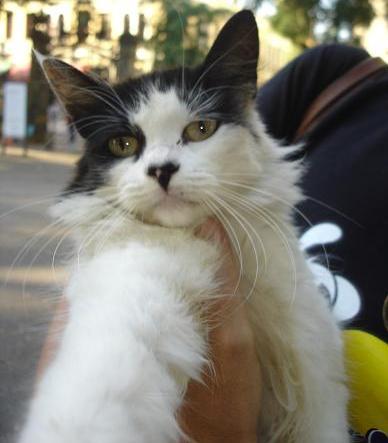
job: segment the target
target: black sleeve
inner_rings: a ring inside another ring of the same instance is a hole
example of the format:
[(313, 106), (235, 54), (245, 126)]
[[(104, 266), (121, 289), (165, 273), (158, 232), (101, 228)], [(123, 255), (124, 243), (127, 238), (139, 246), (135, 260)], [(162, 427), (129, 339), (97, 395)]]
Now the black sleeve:
[(354, 66), (369, 56), (365, 50), (358, 48), (341, 45), (321, 45), (305, 52), (290, 63), (259, 89), (257, 100), (258, 109), (269, 132), (272, 136), (287, 143), (291, 142), (304, 114), (311, 103), (318, 95), (324, 89), (332, 82)]
[[(308, 233), (309, 243), (304, 250), (329, 272), (325, 277), (317, 276), (337, 319), (348, 328), (359, 329), (386, 342), (387, 334), (383, 319), (384, 300), (388, 292), (387, 265), (388, 261), (387, 235), (388, 229), (387, 191), (388, 138), (388, 67), (377, 73), (362, 86), (339, 102), (318, 124), (306, 139), (301, 159), (306, 170), (300, 182), (305, 198), (298, 206), (299, 213), (294, 216), (302, 237)], [(306, 110), (319, 93), (332, 82), (368, 56), (364, 50), (341, 45), (330, 45), (316, 48), (306, 52), (288, 65), (258, 92), (258, 106), (270, 133), (276, 138), (290, 142)], [(329, 233), (336, 232), (334, 240)]]

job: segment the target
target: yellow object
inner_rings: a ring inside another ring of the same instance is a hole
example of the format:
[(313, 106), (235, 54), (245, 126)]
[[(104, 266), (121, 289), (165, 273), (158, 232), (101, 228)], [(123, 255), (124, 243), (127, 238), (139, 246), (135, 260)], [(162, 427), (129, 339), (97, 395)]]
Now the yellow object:
[(388, 344), (368, 333), (356, 330), (349, 330), (344, 332), (345, 352), (347, 372), (349, 379), (349, 385), (351, 393), (351, 397), (349, 407), (350, 425), (354, 430), (363, 435), (371, 428), (377, 428), (388, 434)]

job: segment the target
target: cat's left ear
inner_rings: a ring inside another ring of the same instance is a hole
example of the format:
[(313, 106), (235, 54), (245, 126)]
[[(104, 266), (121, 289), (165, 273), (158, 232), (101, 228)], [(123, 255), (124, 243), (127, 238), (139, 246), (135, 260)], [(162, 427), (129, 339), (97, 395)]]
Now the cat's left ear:
[(203, 82), (205, 86), (220, 85), (241, 86), (256, 91), (257, 79), (257, 69), (259, 50), (259, 45), (258, 30), (255, 18), (252, 12), (248, 10), (243, 10), (233, 16), (224, 26), (220, 32), (209, 52), (202, 67)]

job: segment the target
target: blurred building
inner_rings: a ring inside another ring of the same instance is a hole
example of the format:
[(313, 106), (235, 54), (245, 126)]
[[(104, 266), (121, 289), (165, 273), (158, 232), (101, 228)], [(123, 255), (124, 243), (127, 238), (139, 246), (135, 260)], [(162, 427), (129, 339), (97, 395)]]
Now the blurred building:
[[(58, 112), (49, 112), (53, 99), (36, 59), (32, 54), (32, 48), (45, 55), (49, 54), (62, 59), (84, 71), (92, 71), (106, 79), (117, 81), (152, 69), (155, 58), (155, 54), (149, 41), (155, 33), (156, 27), (163, 11), (163, 1), (157, 0), (0, 0), (0, 122), (2, 109), (1, 96), (2, 90), (1, 86), (3, 79), (28, 81), (28, 130), (30, 141), (41, 143), (47, 143), (47, 133), (53, 132), (53, 128), (63, 127), (62, 123), (47, 121), (48, 114), (58, 116)], [(262, 83), (271, 76), (291, 58), (295, 52), (291, 44), (272, 31), (266, 18), (259, 18), (261, 58), (259, 69), (259, 78)], [(212, 8), (223, 8), (232, 12), (241, 9), (247, 0), (202, 0)], [(206, 39), (205, 46), (211, 44), (223, 23), (223, 18), (219, 18), (206, 27)]]
[[(105, 77), (116, 79), (118, 70), (143, 70), (152, 66), (152, 54), (139, 44), (150, 32), (146, 25), (148, 17), (153, 14), (153, 2), (140, 2), (140, 0), (77, 0), (21, 1), (5, 0), (0, 15), (0, 69), (3, 71), (10, 68), (14, 71), (14, 75), (21, 76), (29, 70), (31, 62), (31, 49), (34, 47), (44, 53), (50, 53), (76, 65), (85, 70), (93, 69)], [(132, 57), (135, 66), (119, 68), (121, 57)]]
[[(47, 125), (47, 110), (53, 99), (36, 60), (32, 53), (32, 48), (43, 54), (58, 57), (76, 66), (83, 71), (93, 71), (102, 77), (115, 81), (151, 68), (153, 61), (153, 53), (142, 44), (153, 32), (147, 24), (154, 13), (155, 3), (138, 0), (50, 0), (46, 1), (38, 0), (2, 0), (0, 15), (0, 86), (2, 79), (28, 81), (28, 132), (32, 141), (42, 143), (46, 141)], [(0, 87), (0, 108), (1, 106), (1, 91)]]
[[(32, 1), (4, 0), (0, 16), (0, 74), (11, 69), (12, 78), (26, 78), (31, 68), (31, 51), (33, 47), (43, 53), (48, 53), (61, 58), (85, 70), (92, 70), (109, 79), (124, 78), (130, 74), (152, 70), (154, 55), (148, 46), (143, 43), (153, 35), (155, 19), (161, 12), (161, 3), (157, 1), (133, 0), (64, 0)], [(260, 19), (262, 53), (266, 60), (262, 67), (267, 72), (266, 77), (279, 68), (293, 51), (290, 43), (272, 32), (265, 19)], [(241, 8), (245, 2), (237, 0), (207, 0), (207, 5), (217, 8), (224, 7), (232, 11)], [(209, 40), (213, 39), (219, 27), (218, 22), (209, 33)]]

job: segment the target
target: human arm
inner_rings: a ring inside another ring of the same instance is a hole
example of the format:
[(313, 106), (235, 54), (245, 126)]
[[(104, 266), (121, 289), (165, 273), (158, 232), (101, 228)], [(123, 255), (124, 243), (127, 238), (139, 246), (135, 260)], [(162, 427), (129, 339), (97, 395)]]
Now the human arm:
[(220, 244), (224, 256), (223, 265), (220, 271), (220, 276), (223, 281), (222, 292), (227, 295), (208, 307), (208, 318), (211, 325), (209, 339), (213, 366), (205, 371), (202, 384), (194, 381), (190, 382), (185, 398), (184, 404), (179, 413), (179, 420), (184, 431), (195, 441), (202, 443), (246, 443), (259, 442), (257, 427), (261, 406), (261, 373), (253, 333), (248, 320), (247, 305), (236, 287), (239, 270), (228, 238), (221, 225), (214, 220), (210, 220), (202, 226), (198, 236)]

